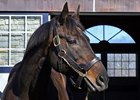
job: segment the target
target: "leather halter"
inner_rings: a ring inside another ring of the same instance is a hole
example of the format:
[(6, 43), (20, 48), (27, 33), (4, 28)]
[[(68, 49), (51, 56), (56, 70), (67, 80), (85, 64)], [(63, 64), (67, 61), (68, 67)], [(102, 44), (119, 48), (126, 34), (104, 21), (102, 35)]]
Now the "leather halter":
[(68, 54), (67, 56), (67, 52), (61, 47), (60, 38), (58, 34), (56, 34), (53, 39), (53, 43), (57, 50), (58, 57), (61, 59), (61, 61), (58, 62), (60, 63), (58, 67), (61, 67), (62, 66), (61, 62), (62, 63), (62, 59), (66, 62), (68, 66), (72, 69), (79, 75), (77, 80), (76, 81), (75, 83), (73, 80), (71, 80), (74, 86), (78, 88), (78, 89), (82, 89), (81, 88), (80, 86), (83, 79), (83, 78), (86, 79), (88, 78), (86, 78), (87, 76), (87, 71), (95, 64), (99, 61), (100, 61), (98, 57), (96, 57), (90, 61), (90, 62), (85, 65), (85, 67), (83, 67), (78, 64), (77, 65), (77, 61), (76, 63)]

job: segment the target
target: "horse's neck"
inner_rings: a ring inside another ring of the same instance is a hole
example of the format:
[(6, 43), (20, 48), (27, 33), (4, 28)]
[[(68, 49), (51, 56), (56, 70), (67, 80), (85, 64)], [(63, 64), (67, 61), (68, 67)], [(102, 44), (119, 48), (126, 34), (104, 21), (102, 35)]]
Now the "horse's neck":
[(35, 52), (31, 52), (31, 54), (25, 56), (25, 57), (22, 62), (21, 67), (22, 67), (20, 71), (19, 77), (19, 81), (21, 86), (19, 86), (23, 88), (21, 89), (29, 89), (29, 87), (31, 83), (31, 82), (35, 76), (35, 72), (36, 72), (38, 68), (40, 63), (39, 63), (43, 56), (44, 56), (42, 52), (44, 52), (43, 49), (39, 49), (37, 50), (33, 51)]
[(43, 66), (44, 62), (46, 58), (44, 57), (42, 57), (39, 61), (37, 69), (35, 71), (34, 78), (33, 76), (32, 84), (31, 84), (34, 89), (37, 82), (39, 74)]
[(43, 63), (43, 65), (41, 64), (39, 65), (42, 65), (41, 70), (40, 68), (38, 71), (37, 70), (32, 81), (31, 80), (30, 91), (31, 96), (30, 94), (31, 100), (44, 100), (45, 97), (47, 100), (48, 93), (47, 95), (48, 91), (48, 87), (51, 85), (49, 85), (50, 81), (50, 76), (51, 68), (46, 58), (44, 62), (43, 59), (39, 62), (42, 63)]

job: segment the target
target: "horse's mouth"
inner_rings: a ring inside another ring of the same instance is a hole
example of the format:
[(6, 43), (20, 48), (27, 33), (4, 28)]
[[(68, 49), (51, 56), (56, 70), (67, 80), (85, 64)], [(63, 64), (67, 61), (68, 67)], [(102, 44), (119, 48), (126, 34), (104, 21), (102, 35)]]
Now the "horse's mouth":
[(90, 91), (94, 91), (95, 93), (96, 89), (98, 91), (103, 91), (107, 89), (108, 87), (108, 83), (104, 83), (98, 79), (97, 78), (97, 82), (95, 83), (91, 82), (87, 77), (84, 77), (84, 79), (89, 88)]

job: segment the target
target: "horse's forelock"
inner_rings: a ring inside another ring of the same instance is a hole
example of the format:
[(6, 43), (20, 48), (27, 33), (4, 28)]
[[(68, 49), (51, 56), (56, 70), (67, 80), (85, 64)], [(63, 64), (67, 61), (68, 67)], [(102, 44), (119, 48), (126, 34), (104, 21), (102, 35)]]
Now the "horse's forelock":
[(66, 28), (70, 31), (72, 31), (70, 33), (76, 32), (75, 33), (77, 32), (80, 33), (83, 33), (84, 29), (85, 30), (83, 26), (80, 22), (79, 20), (72, 18), (74, 17), (68, 16), (65, 23), (66, 24)]

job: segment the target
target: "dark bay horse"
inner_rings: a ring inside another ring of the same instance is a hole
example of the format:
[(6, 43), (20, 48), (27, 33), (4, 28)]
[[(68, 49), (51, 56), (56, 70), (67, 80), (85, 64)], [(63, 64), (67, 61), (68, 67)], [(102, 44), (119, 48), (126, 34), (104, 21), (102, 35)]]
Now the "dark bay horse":
[(79, 88), (83, 88), (83, 81), (90, 90), (95, 91), (101, 91), (105, 90), (108, 86), (108, 77), (105, 69), (102, 63), (96, 56), (90, 46), (88, 38), (84, 35), (84, 28), (80, 22), (79, 17), (79, 6), (75, 14), (69, 15), (68, 7), (66, 2), (61, 13), (61, 14), (55, 17), (49, 22), (42, 25), (34, 32), (29, 41), (24, 55), (23, 60), (15, 65), (10, 73), (9, 77), (8, 82), (5, 88), (2, 96), (2, 100), (45, 100), (49, 97), (48, 92), (50, 80), (52, 80), (54, 85), (57, 89), (59, 100), (70, 100), (67, 91), (67, 79), (73, 83), (75, 87)]

